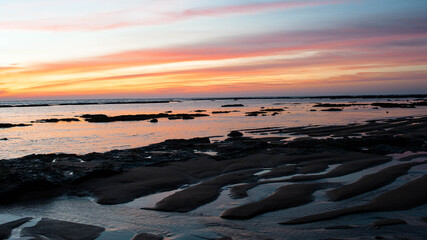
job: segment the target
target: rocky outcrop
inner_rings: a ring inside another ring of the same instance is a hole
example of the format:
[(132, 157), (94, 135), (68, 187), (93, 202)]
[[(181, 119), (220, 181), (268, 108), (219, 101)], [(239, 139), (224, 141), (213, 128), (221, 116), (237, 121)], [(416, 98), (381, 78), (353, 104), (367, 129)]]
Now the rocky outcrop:
[(0, 128), (5, 128), (18, 127), (31, 126), (31, 124), (16, 124), (4, 123), (0, 123)]
[(36, 225), (32, 227), (23, 228), (21, 231), (21, 236), (38, 237), (42, 237), (42, 239), (56, 239), (79, 240), (92, 240), (97, 238), (105, 229), (101, 227), (96, 226), (77, 223), (55, 220), (46, 218), (42, 218)]
[(104, 114), (87, 114), (80, 116), (83, 118), (88, 122), (99, 123), (111, 122), (122, 121), (141, 121), (148, 120), (156, 118), (156, 119), (160, 118), (179, 119), (185, 119), (183, 120), (193, 119), (197, 117), (201, 117), (210, 116), (206, 114), (196, 113), (198, 114), (176, 114), (160, 113), (158, 114), (144, 114), (130, 115), (108, 116)]
[(131, 240), (162, 240), (165, 239), (161, 236), (145, 233), (138, 233), (140, 234), (136, 234)]
[(12, 230), (24, 224), (32, 219), (33, 218), (28, 217), (26, 218), (24, 218), (16, 220), (11, 222), (5, 223), (0, 225), (0, 240), (6, 239), (10, 237)]
[(246, 105), (240, 104), (227, 104), (225, 105), (220, 106), (222, 107), (243, 107)]

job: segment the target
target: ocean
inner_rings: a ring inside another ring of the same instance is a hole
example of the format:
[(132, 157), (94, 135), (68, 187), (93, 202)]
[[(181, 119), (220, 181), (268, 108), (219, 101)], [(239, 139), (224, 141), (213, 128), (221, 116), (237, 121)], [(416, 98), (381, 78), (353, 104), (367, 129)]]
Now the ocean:
[[(336, 125), (354, 123), (360, 123), (368, 120), (423, 115), (427, 113), (427, 106), (418, 106), (414, 108), (385, 108), (370, 106), (376, 102), (394, 102), (405, 103), (415, 101), (417, 97), (387, 98), (371, 98), (367, 97), (361, 98), (306, 98), (244, 98), (174, 99), (112, 99), (90, 100), (47, 100), (25, 101), (0, 101), (0, 123), (23, 124), (32, 124), (28, 126), (5, 128), (0, 128), (0, 159), (6, 159), (17, 158), (31, 154), (63, 153), (84, 154), (94, 152), (104, 152), (116, 149), (124, 149), (144, 146), (170, 139), (184, 139), (196, 137), (211, 137), (211, 141), (218, 141), (225, 138), (229, 131), (268, 127), (293, 127), (313, 125)], [(171, 114), (189, 114), (200, 113), (210, 115), (205, 117), (198, 117), (191, 120), (160, 118), (157, 123), (152, 123), (147, 120), (141, 121), (121, 121), (102, 123), (94, 123), (85, 121), (81, 116), (85, 114), (104, 114), (109, 116), (166, 113)], [(325, 107), (313, 107), (319, 103), (344, 104), (367, 104), (341, 107), (342, 111), (320, 111), (329, 108)], [(80, 121), (74, 122), (36, 122), (40, 119), (76, 118)], [(274, 109), (283, 109), (275, 114), (271, 111), (255, 116), (247, 116), (247, 112)], [(244, 106), (228, 107), (221, 106), (240, 104)], [(229, 113), (219, 113), (213, 114), (214, 111), (229, 111)], [(245, 133), (244, 135), (256, 137), (260, 135)]]

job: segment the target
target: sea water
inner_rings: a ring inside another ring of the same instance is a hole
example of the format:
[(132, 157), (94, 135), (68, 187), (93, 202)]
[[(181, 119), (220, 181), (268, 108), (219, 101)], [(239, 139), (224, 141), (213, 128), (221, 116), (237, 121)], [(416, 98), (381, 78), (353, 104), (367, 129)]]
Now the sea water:
[[(318, 103), (358, 103), (387, 102), (388, 99), (329, 99), (287, 98), (281, 99), (272, 98), (268, 99), (144, 99), (86, 100), (28, 101), (0, 102), (0, 105), (40, 105), (47, 104), (52, 106), (16, 107), (0, 107), (0, 123), (28, 124), (32, 126), (6, 128), (0, 129), (0, 159), (7, 159), (20, 157), (31, 154), (64, 153), (84, 154), (92, 152), (105, 152), (110, 150), (140, 147), (170, 139), (174, 139), (213, 136), (212, 141), (218, 140), (225, 137), (232, 130), (268, 127), (290, 127), (314, 125), (329, 125), (359, 123), (367, 120), (421, 115), (426, 114), (427, 106), (417, 106), (417, 108), (396, 108), (390, 109), (380, 108), (376, 109), (369, 105), (345, 107), (342, 112), (327, 112), (312, 106)], [(206, 110), (207, 117), (201, 117), (191, 120), (170, 120), (161, 117), (157, 123), (151, 123), (147, 121), (135, 121), (100, 123), (89, 123), (78, 117), (84, 114), (105, 114), (109, 116), (141, 114), (156, 114), (170, 111), (174, 114), (183, 113), (196, 113), (195, 110)], [(269, 111), (268, 116), (246, 116), (245, 112), (258, 111), (262, 108), (281, 108), (285, 109), (273, 117)], [(31, 123), (40, 119), (59, 118), (75, 118), (79, 118), (80, 122), (38, 123)], [(114, 102), (157, 101), (166, 100), (171, 102), (162, 103), (118, 104), (104, 104)], [(245, 107), (221, 107), (228, 104), (243, 104)], [(406, 102), (414, 99), (392, 99), (393, 102)], [(212, 111), (232, 111), (226, 114), (212, 114)], [(59, 105), (62, 104), (90, 104), (94, 105)], [(318, 111), (309, 111), (314, 108)]]

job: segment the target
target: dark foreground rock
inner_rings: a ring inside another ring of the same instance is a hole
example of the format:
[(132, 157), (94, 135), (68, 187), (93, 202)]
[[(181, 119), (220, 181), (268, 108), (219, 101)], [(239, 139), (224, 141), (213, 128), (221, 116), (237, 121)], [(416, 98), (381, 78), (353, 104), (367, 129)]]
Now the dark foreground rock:
[(411, 167), (421, 164), (427, 163), (427, 162), (417, 162), (413, 163), (402, 164), (384, 169), (376, 173), (364, 176), (357, 181), (351, 184), (347, 185), (328, 191), (327, 195), (331, 201), (338, 201), (350, 198), (361, 194), (367, 192), (374, 190), (387, 185), (393, 182), (397, 178), (407, 173)]
[(336, 230), (347, 229), (351, 229), (355, 228), (355, 226), (345, 225), (338, 225), (336, 226), (329, 226), (324, 228), (324, 229), (329, 230)]
[(402, 224), (406, 224), (406, 221), (405, 221), (401, 219), (382, 219), (377, 221), (376, 221), (372, 224), (377, 227), (378, 227), (394, 225)]
[(187, 212), (195, 209), (207, 203), (214, 201), (220, 195), (221, 189), (224, 186), (244, 181), (252, 177), (258, 170), (251, 169), (253, 170), (247, 170), (234, 172), (223, 175), (204, 182), (200, 184), (190, 187), (182, 191), (176, 193), (160, 201), (156, 204), (154, 208), (155, 210), (164, 211)]
[(24, 218), (20, 219), (0, 225), (0, 240), (6, 239), (10, 237), (12, 230), (24, 224), (32, 219), (33, 218), (28, 217), (26, 218)]
[(355, 161), (348, 161), (338, 166), (332, 170), (326, 173), (317, 175), (302, 175), (293, 177), (288, 180), (294, 182), (308, 181), (336, 177), (343, 176), (352, 173), (356, 172), (375, 166), (383, 164), (390, 161), (392, 157), (382, 156), (374, 156), (361, 160)]
[(281, 224), (289, 225), (294, 224), (301, 224), (321, 221), (358, 213), (373, 212), (396, 211), (408, 210), (422, 205), (427, 204), (427, 187), (427, 175), (424, 175), (423, 177), (403, 185), (403, 186), (382, 194), (372, 200), (366, 204), (348, 208), (317, 214), (294, 219)]
[(242, 133), (238, 131), (234, 131), (230, 132), (227, 136), (228, 136), (232, 138), (238, 138), (243, 136), (243, 133)]
[(161, 236), (145, 233), (138, 233), (140, 234), (136, 234), (131, 240), (162, 240), (165, 239)]
[(313, 184), (296, 184), (284, 186), (279, 188), (275, 193), (268, 197), (260, 201), (251, 203), (237, 207), (229, 209), (222, 213), (221, 216), (222, 218), (231, 219), (248, 219), (264, 213), (288, 208), (293, 207), (299, 206), (313, 201), (313, 197), (312, 195), (315, 191), (328, 186), (329, 184), (315, 183)]
[(101, 227), (90, 225), (76, 223), (43, 218), (36, 225), (32, 227), (23, 228), (21, 231), (21, 236), (38, 237), (42, 237), (42, 239), (56, 239), (79, 240), (92, 240), (97, 238), (105, 229)]

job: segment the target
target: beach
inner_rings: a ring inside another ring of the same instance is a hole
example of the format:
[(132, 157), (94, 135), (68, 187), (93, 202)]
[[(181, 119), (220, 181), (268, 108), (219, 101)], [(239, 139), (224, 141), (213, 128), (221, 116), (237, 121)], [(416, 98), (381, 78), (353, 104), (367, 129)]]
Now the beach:
[[(292, 99), (208, 100), (216, 108), (196, 108), (186, 111), (139, 112), (135, 114), (120, 114), (116, 112), (78, 112), (53, 118), (49, 115), (26, 121), (15, 121), (8, 124), (32, 124), (28, 126), (8, 126), (3, 129), (20, 129), (63, 125), (88, 124), (105, 129), (109, 124), (139, 124), (178, 123), (198, 125), (212, 118), (217, 121), (217, 114), (228, 116), (233, 124), (232, 128), (218, 128), (196, 135), (200, 128), (189, 132), (193, 137), (182, 139), (171, 138), (133, 148), (114, 149), (102, 152), (65, 153), (45, 152), (0, 161), (1, 179), (0, 206), (0, 236), (4, 239), (28, 239), (40, 235), (53, 239), (64, 237), (63, 229), (78, 233), (73, 239), (306, 239), (426, 239), (427, 195), (427, 154), (426, 143), (427, 121), (425, 101), (421, 98), (393, 99), (356, 99), (346, 98), (341, 100), (323, 99)], [(300, 117), (309, 114), (318, 124), (292, 122), (293, 117)], [(137, 102), (118, 106), (146, 106), (169, 103), (142, 103)], [(382, 117), (387, 110), (387, 117), (372, 118), (379, 110)], [(102, 144), (109, 145), (109, 135)], [(248, 119), (242, 124), (235, 124), (242, 119)], [(48, 106), (27, 106), (31, 109)], [(333, 120), (322, 122), (327, 117)], [(351, 117), (356, 115), (364, 120)]]
[(216, 1), (130, 0), (118, 1), (21, 0), (2, 2), (0, 22), (0, 240), (382, 240), (425, 240), (427, 236), (427, 35), (427, 0), (369, 0), (238, 0)]

